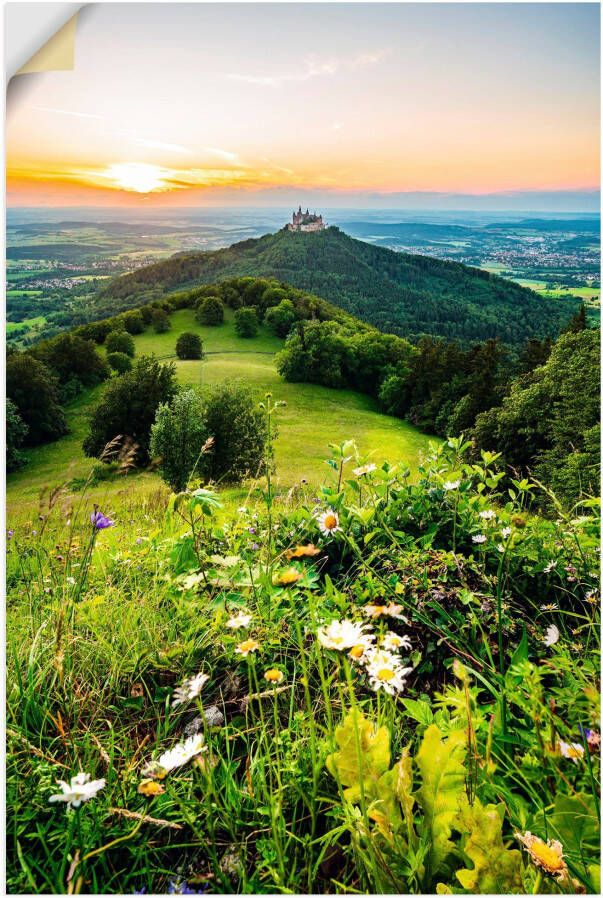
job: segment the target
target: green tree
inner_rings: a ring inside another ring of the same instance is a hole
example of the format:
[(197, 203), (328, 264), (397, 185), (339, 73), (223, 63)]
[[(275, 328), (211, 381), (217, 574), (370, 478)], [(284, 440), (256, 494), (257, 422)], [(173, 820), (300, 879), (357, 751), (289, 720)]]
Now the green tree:
[(53, 370), (57, 376), (60, 384), (65, 384), (76, 379), (82, 386), (91, 387), (100, 383), (109, 376), (109, 369), (107, 363), (98, 352), (94, 343), (72, 333), (65, 333), (44, 341), (33, 348), (30, 352), (33, 356)]
[(131, 357), (135, 356), (135, 346), (134, 341), (131, 335), (125, 331), (113, 331), (107, 335), (105, 342), (106, 350), (108, 354), (117, 352), (125, 354)]
[(189, 332), (183, 332), (178, 338), (176, 345), (176, 353), (178, 357), (183, 360), (197, 360), (203, 358), (203, 345), (199, 335)]
[(6, 467), (8, 472), (12, 472), (17, 470), (25, 464), (27, 460), (25, 455), (19, 451), (28, 433), (28, 428), (20, 415), (16, 405), (10, 399), (6, 399)]
[(235, 330), (238, 336), (244, 338), (252, 338), (258, 335), (259, 325), (257, 314), (255, 308), (251, 307), (244, 307), (235, 311), (234, 318), (234, 324)]
[(6, 396), (13, 402), (28, 430), (24, 440), (25, 444), (32, 446), (55, 440), (67, 433), (67, 428), (64, 413), (59, 401), (59, 384), (57, 376), (43, 363), (26, 353), (15, 353), (8, 357), (6, 365)]
[(180, 492), (185, 489), (195, 469), (202, 467), (201, 451), (208, 435), (203, 403), (199, 395), (193, 389), (177, 394), (169, 404), (161, 404), (157, 410), (155, 421), (151, 429), (150, 452), (151, 457), (159, 457), (159, 468), (162, 478), (174, 492)]
[(339, 388), (346, 386), (344, 370), (346, 356), (348, 349), (345, 334), (337, 322), (329, 321), (325, 322), (299, 322), (286, 341), (285, 348), (276, 355), (276, 366), (278, 371), (285, 380), (292, 382), (309, 382)]
[(214, 438), (214, 444), (211, 453), (204, 457), (204, 471), (209, 479), (237, 482), (248, 476), (255, 477), (264, 472), (265, 443), (267, 435), (265, 417), (247, 386), (242, 384), (225, 382), (217, 385), (210, 390), (205, 399), (205, 422), (207, 434)]
[(222, 300), (217, 296), (210, 295), (201, 300), (197, 308), (196, 315), (196, 319), (201, 325), (210, 326), (217, 326), (222, 324), (224, 320), (224, 306)]
[(151, 428), (159, 405), (170, 402), (177, 393), (174, 363), (162, 364), (155, 358), (142, 356), (132, 370), (110, 381), (106, 387), (100, 400), (90, 415), (89, 432), (83, 444), (85, 455), (99, 457), (107, 444), (118, 436), (130, 438), (138, 448), (138, 460), (142, 463), (147, 463)]
[(126, 372), (131, 370), (133, 366), (133, 362), (129, 356), (122, 352), (114, 352), (107, 355), (107, 361), (112, 370), (113, 370), (119, 374), (123, 374)]
[(120, 318), (126, 331), (131, 335), (135, 335), (143, 333), (145, 328), (145, 325), (143, 317), (140, 311), (136, 310), (132, 310), (123, 313)]
[(283, 299), (279, 304), (268, 308), (265, 315), (265, 322), (276, 335), (282, 338), (287, 336), (296, 319), (295, 307), (292, 301), (288, 299)]
[(199, 335), (184, 331), (176, 341), (176, 354), (179, 359), (203, 359), (203, 344)]
[(157, 334), (164, 333), (170, 330), (171, 326), (169, 316), (165, 310), (161, 308), (157, 308), (152, 310), (152, 319), (151, 317), (153, 328)]
[(588, 326), (586, 308), (584, 304), (582, 304), (577, 312), (573, 315), (564, 331), (565, 332), (576, 333), (586, 329)]

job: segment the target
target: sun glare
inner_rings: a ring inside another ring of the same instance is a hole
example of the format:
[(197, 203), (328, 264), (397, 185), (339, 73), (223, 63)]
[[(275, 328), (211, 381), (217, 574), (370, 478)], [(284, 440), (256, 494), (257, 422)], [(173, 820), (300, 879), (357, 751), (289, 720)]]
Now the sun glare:
[(105, 175), (117, 186), (125, 190), (141, 193), (148, 193), (168, 187), (162, 175), (162, 170), (157, 166), (151, 164), (137, 163), (122, 163), (109, 166)]

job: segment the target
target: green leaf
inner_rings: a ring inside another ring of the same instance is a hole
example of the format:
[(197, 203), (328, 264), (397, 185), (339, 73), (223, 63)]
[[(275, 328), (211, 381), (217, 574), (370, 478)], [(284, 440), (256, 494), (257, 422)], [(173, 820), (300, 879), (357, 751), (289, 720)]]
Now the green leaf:
[(573, 796), (558, 794), (555, 799), (553, 811), (546, 815), (546, 826), (542, 812), (537, 815), (534, 826), (535, 831), (544, 838), (556, 838), (562, 843), (565, 855), (574, 855), (576, 862), (585, 856), (592, 860), (597, 856), (600, 843), (600, 826), (592, 796), (584, 793), (579, 793)]
[(473, 893), (488, 894), (510, 894), (523, 892), (521, 851), (514, 849), (507, 849), (503, 843), (502, 830), (504, 815), (504, 804), (482, 806), (477, 797), (471, 807), (466, 799), (462, 804), (455, 822), (455, 828), (468, 835), (464, 848), (464, 853), (473, 864), (472, 868), (465, 868), (457, 871), (456, 875), (463, 888)]
[(453, 821), (459, 809), (459, 803), (465, 794), (465, 770), (463, 764), (465, 756), (465, 734), (463, 730), (452, 731), (446, 740), (442, 740), (442, 735), (436, 724), (431, 724), (425, 732), (422, 743), (416, 757), (416, 762), (422, 777), (422, 785), (416, 795), (425, 815), (425, 826), (431, 840), (431, 848), (429, 856), (429, 868), (432, 876), (438, 871), (446, 857), (454, 847), (450, 839)]
[(433, 723), (433, 713), (430, 706), (427, 702), (410, 699), (403, 699), (402, 703), (406, 709), (408, 716), (422, 724), (427, 726)]
[(378, 793), (377, 784), (381, 776), (388, 770), (390, 763), (390, 735), (386, 727), (375, 728), (358, 709), (353, 709), (346, 716), (342, 725), (336, 728), (335, 737), (339, 750), (329, 755), (326, 760), (327, 770), (346, 787), (344, 794), (345, 799), (354, 803), (360, 802), (363, 794), (368, 801), (382, 797)]

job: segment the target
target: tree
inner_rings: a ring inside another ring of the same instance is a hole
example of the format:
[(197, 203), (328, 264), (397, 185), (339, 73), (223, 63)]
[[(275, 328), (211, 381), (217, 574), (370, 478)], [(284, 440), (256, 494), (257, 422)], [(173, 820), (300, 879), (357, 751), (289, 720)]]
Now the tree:
[(279, 304), (268, 308), (265, 315), (265, 322), (277, 336), (283, 338), (287, 336), (296, 319), (295, 307), (292, 301), (288, 299), (283, 299)]
[(110, 381), (97, 405), (91, 412), (88, 435), (83, 444), (85, 455), (99, 457), (108, 443), (118, 436), (130, 438), (138, 448), (138, 458), (141, 463), (147, 463), (151, 428), (159, 405), (170, 402), (177, 393), (174, 363), (162, 364), (153, 357), (142, 356), (132, 370)]
[(46, 365), (27, 353), (16, 353), (8, 357), (6, 367), (6, 397), (12, 400), (28, 430), (24, 440), (24, 444), (32, 446), (55, 440), (67, 433), (67, 428), (64, 413), (59, 401), (59, 384), (57, 376)]
[(583, 330), (584, 330), (588, 327), (587, 320), (586, 309), (584, 302), (573, 316), (564, 330), (564, 332), (576, 333)]
[(254, 307), (244, 307), (235, 311), (234, 318), (234, 325), (237, 335), (243, 338), (251, 338), (257, 336), (259, 329), (259, 324), (257, 314)]
[(117, 352), (125, 354), (131, 357), (135, 356), (135, 346), (134, 341), (131, 335), (125, 331), (113, 331), (107, 335), (105, 342), (106, 350), (108, 354)]
[(156, 333), (164, 333), (170, 330), (171, 326), (169, 316), (166, 311), (161, 308), (157, 308), (152, 310), (152, 324)]
[(130, 334), (134, 335), (139, 334), (144, 332), (145, 326), (144, 320), (142, 314), (137, 310), (132, 310), (124, 313), (120, 316), (121, 321), (122, 321), (126, 331)]
[(202, 299), (197, 307), (196, 318), (201, 325), (212, 326), (217, 326), (222, 324), (224, 320), (224, 304), (218, 296), (211, 295)]
[(346, 386), (346, 380), (343, 371), (347, 350), (346, 336), (337, 322), (309, 321), (311, 322), (299, 322), (286, 341), (285, 348), (277, 354), (275, 361), (278, 372), (289, 382), (309, 382), (339, 388)]
[(12, 472), (17, 470), (25, 464), (27, 460), (23, 453), (19, 451), (28, 433), (28, 428), (21, 417), (15, 404), (10, 399), (6, 399), (6, 467), (8, 472)]
[(97, 385), (109, 376), (109, 369), (107, 363), (98, 352), (94, 343), (72, 333), (64, 333), (45, 341), (36, 346), (30, 351), (32, 355), (55, 372), (61, 385), (65, 384), (76, 379), (81, 386), (90, 387)]
[(203, 358), (203, 345), (201, 339), (197, 334), (190, 332), (183, 332), (178, 338), (176, 345), (176, 353), (178, 357), (183, 360), (197, 360)]
[(214, 445), (211, 453), (204, 457), (204, 471), (207, 477), (216, 480), (239, 481), (247, 476), (254, 477), (264, 472), (265, 445), (267, 436), (265, 415), (254, 400), (251, 390), (244, 384), (224, 382), (213, 387), (205, 399), (205, 422), (207, 434), (214, 437)]
[(181, 492), (186, 488), (194, 469), (198, 470), (203, 461), (200, 454), (208, 435), (203, 403), (199, 395), (193, 390), (188, 390), (175, 396), (169, 404), (161, 404), (157, 410), (155, 421), (151, 429), (150, 450), (151, 457), (160, 457), (159, 468), (162, 477), (174, 492)]
[(133, 365), (131, 358), (123, 352), (114, 352), (107, 355), (107, 362), (112, 369), (119, 374), (123, 374), (132, 369)]

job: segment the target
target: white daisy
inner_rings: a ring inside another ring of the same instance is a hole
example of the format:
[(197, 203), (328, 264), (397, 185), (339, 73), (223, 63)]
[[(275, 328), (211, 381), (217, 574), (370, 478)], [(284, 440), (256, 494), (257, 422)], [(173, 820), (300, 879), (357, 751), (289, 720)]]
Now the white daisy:
[(386, 649), (392, 651), (396, 651), (402, 648), (409, 649), (409, 651), (412, 647), (410, 638), (407, 635), (401, 636), (390, 631), (386, 633), (381, 641), (381, 646)]
[(584, 756), (584, 747), (578, 743), (567, 743), (561, 740), (558, 742), (560, 753), (562, 757), (571, 759), (574, 764), (578, 764), (580, 759)]
[(350, 649), (354, 646), (361, 643), (365, 636), (365, 631), (366, 625), (358, 623), (345, 619), (341, 621), (333, 620), (326, 626), (320, 627), (317, 633), (317, 638), (323, 647), (340, 651)]
[(328, 510), (321, 514), (316, 518), (320, 531), (327, 536), (339, 531), (342, 529), (339, 525), (339, 518), (337, 513), (331, 507)]
[(249, 627), (252, 619), (252, 615), (241, 611), (229, 618), (226, 623), (225, 626), (232, 629), (245, 628)]
[(507, 539), (511, 534), (511, 527), (506, 527), (501, 530), (501, 534), (504, 539)]
[(376, 664), (372, 662), (367, 668), (371, 688), (375, 691), (382, 689), (386, 692), (391, 695), (402, 692), (405, 687), (405, 679), (408, 674), (412, 672), (412, 668), (403, 668), (396, 664)]
[(556, 625), (552, 624), (547, 628), (545, 636), (544, 635), (543, 639), (545, 646), (549, 647), (557, 643), (559, 639), (560, 635), (559, 630)]
[(185, 702), (195, 699), (200, 693), (205, 683), (210, 679), (209, 675), (203, 673), (199, 673), (194, 676), (185, 680), (181, 686), (177, 687), (174, 691), (174, 695), (175, 701), (172, 702), (172, 706), (175, 707)]
[(144, 775), (151, 776), (161, 774), (160, 779), (172, 770), (185, 765), (195, 757), (205, 750), (204, 737), (201, 732), (190, 737), (162, 754), (156, 762), (152, 762), (145, 768)]
[(461, 483), (460, 479), (453, 481), (448, 481), (444, 482), (443, 487), (444, 491), (450, 491), (458, 489)]
[(370, 463), (353, 469), (353, 472), (356, 477), (364, 476), (375, 471), (376, 469), (376, 464)]
[(71, 782), (69, 784), (64, 781), (57, 781), (62, 791), (49, 797), (49, 803), (60, 802), (65, 802), (69, 807), (77, 808), (83, 803), (94, 797), (99, 791), (105, 787), (107, 781), (103, 778), (98, 780), (90, 780), (90, 774), (81, 772), (71, 778)]
[(485, 520), (492, 520), (496, 518), (496, 514), (492, 509), (489, 509), (479, 512), (479, 517)]
[(478, 544), (482, 544), (486, 542), (487, 541), (487, 537), (483, 534), (479, 534), (472, 536), (472, 539), (473, 543)]

